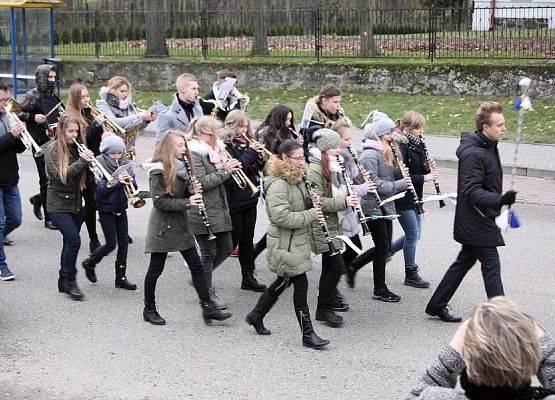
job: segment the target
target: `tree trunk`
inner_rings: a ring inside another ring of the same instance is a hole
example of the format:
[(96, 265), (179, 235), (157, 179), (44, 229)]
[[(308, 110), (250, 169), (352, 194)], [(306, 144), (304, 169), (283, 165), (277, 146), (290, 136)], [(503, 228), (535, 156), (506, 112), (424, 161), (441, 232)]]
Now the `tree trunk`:
[(257, 56), (264, 56), (269, 54), (268, 48), (267, 37), (267, 26), (266, 22), (267, 16), (267, 1), (260, 1), (260, 10), (258, 14), (258, 20), (255, 29), (253, 40), (252, 55)]
[(166, 57), (169, 55), (165, 39), (165, 12), (159, 9), (162, 8), (159, 3), (154, 1), (147, 1), (145, 5), (146, 17), (146, 32), (147, 48), (145, 53), (145, 57)]
[(358, 0), (359, 24), (361, 45), (361, 57), (368, 58), (375, 57), (377, 54), (373, 33), (373, 22), (375, 10), (374, 5), (369, 3), (375, 3), (371, 1)]

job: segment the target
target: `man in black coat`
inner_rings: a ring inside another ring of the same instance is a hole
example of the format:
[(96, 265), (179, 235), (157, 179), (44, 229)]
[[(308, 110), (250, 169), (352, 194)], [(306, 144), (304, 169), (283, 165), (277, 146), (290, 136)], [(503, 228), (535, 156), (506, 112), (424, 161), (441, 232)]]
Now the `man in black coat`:
[(20, 225), (22, 216), (20, 195), (18, 187), (19, 175), (18, 176), (19, 167), (17, 159), (17, 154), (23, 152), (26, 148), (20, 138), (21, 133), (24, 129), (23, 122), (13, 123), (7, 113), (5, 108), (10, 96), (8, 88), (0, 82), (0, 280), (4, 281), (13, 280), (16, 276), (9, 270), (6, 260), (6, 256), (4, 250), (4, 240), (6, 236)]
[(516, 192), (510, 190), (502, 195), (502, 171), (497, 144), (507, 131), (501, 105), (495, 102), (485, 102), (477, 109), (475, 117), (477, 131), (473, 133), (463, 133), (456, 154), (459, 159), (458, 174), (457, 202), (454, 226), (454, 239), (463, 245), (456, 261), (449, 268), (426, 307), (426, 313), (437, 317), (446, 322), (460, 322), (461, 318), (453, 315), (447, 307), (448, 302), (452, 297), (466, 274), (479, 259), (481, 266), (488, 299), (504, 294), (500, 271), (500, 264), (497, 246), (503, 246), (504, 242), (500, 230), (494, 222), (503, 205), (510, 205), (515, 202)]

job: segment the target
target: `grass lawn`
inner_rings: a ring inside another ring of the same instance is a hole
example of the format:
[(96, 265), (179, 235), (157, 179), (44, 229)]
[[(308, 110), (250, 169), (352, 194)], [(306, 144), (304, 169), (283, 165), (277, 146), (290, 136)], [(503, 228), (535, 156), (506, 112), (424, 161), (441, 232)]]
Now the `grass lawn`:
[[(347, 114), (352, 120), (355, 125), (360, 125), (369, 111), (376, 109), (385, 112), (393, 119), (400, 117), (403, 112), (409, 110), (415, 110), (426, 116), (428, 127), (426, 131), (428, 134), (459, 135), (461, 131), (473, 130), (474, 111), (482, 101), (491, 100), (501, 102), (504, 107), (508, 133), (506, 137), (510, 140), (514, 138), (516, 128), (517, 112), (511, 108), (514, 98), (470, 97), (441, 96), (371, 93), (346, 93), (343, 97), (343, 105)], [(275, 105), (280, 103), (288, 105), (293, 108), (297, 126), (300, 121), (306, 100), (311, 96), (317, 94), (296, 90), (292, 91), (280, 90), (253, 92), (241, 90), (252, 98), (249, 107), (249, 115), (255, 119), (264, 119), (271, 108)], [(532, 99), (534, 110), (527, 113), (525, 117), (523, 131), (523, 141), (530, 143), (550, 143), (555, 144), (555, 101)], [(141, 108), (147, 106), (154, 100), (159, 100), (166, 104), (170, 104), (172, 94), (168, 92), (146, 92), (136, 91), (135, 100)]]

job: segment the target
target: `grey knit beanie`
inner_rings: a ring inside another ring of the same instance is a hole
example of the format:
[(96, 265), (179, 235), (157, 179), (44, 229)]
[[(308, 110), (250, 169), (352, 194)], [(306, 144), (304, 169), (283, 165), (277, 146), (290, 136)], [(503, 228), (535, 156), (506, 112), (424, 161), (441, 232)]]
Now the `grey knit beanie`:
[(370, 139), (374, 139), (378, 138), (383, 135), (388, 134), (395, 128), (395, 123), (389, 118), (387, 114), (374, 109), (368, 116), (365, 121), (364, 128), (363, 126), (362, 140)]
[(125, 153), (126, 148), (123, 139), (116, 135), (114, 134), (108, 136), (101, 142), (99, 150), (102, 153), (108, 154), (118, 152)]
[(322, 153), (328, 150), (339, 147), (341, 141), (340, 137), (338, 133), (330, 129), (323, 128), (318, 130), (313, 134), (312, 138), (316, 146)]

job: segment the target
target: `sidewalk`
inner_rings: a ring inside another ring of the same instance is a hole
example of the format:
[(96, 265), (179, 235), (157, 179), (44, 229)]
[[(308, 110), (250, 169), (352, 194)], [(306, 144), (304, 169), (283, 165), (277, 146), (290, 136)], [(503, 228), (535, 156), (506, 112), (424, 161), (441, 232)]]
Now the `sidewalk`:
[[(517, 164), (517, 175), (543, 178), (545, 177), (555, 179), (555, 145), (524, 144), (520, 143)], [(427, 135), (426, 142), (430, 156), (435, 159), (439, 166), (451, 168), (457, 168), (458, 160), (456, 156), (456, 150), (460, 141), (460, 137), (448, 136), (439, 136)], [(514, 142), (500, 142), (498, 146), (502, 165), (505, 173), (510, 173), (513, 165), (514, 149)], [(154, 137), (156, 129), (156, 120), (147, 127), (144, 133), (145, 136)], [(360, 148), (360, 140), (358, 135), (355, 135), (354, 144), (355, 148)], [(253, 128), (259, 125), (261, 121), (252, 120)]]

